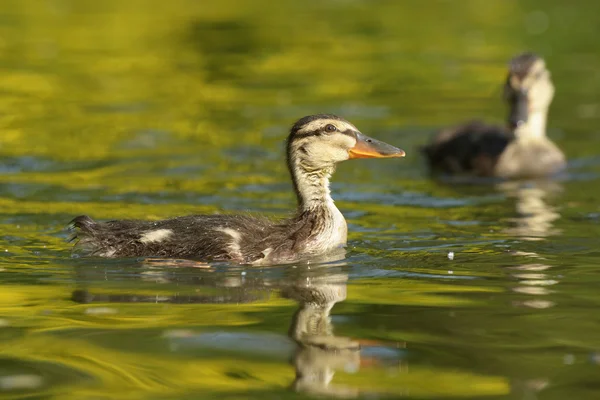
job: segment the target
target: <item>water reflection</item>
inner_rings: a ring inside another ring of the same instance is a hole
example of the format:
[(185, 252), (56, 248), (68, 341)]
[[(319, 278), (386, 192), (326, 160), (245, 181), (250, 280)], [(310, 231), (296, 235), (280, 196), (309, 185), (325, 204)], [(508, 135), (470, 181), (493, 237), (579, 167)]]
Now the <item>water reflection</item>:
[[(537, 181), (535, 182), (504, 182), (497, 187), (505, 193), (507, 197), (516, 199), (516, 211), (518, 216), (509, 220), (514, 225), (504, 230), (507, 235), (514, 236), (527, 241), (538, 241), (562, 233), (559, 229), (555, 228), (554, 223), (561, 217), (558, 208), (549, 204), (548, 199), (561, 193), (563, 189), (561, 184), (551, 181)], [(512, 289), (516, 292), (539, 297), (514, 302), (514, 305), (538, 309), (545, 309), (554, 306), (555, 302), (541, 297), (552, 293), (549, 287), (559, 282), (545, 272), (552, 267), (544, 263), (545, 258), (537, 253), (517, 251), (515, 255), (531, 258), (536, 262), (509, 267), (515, 271), (512, 276), (518, 279), (518, 285)]]
[(298, 347), (292, 359), (296, 370), (296, 377), (293, 386), (296, 391), (318, 394), (326, 394), (347, 397), (353, 397), (358, 395), (358, 391), (352, 388), (330, 385), (336, 370), (341, 369), (351, 373), (359, 370), (360, 360), (360, 346), (358, 342), (346, 337), (336, 336), (333, 332), (330, 315), (330, 311), (336, 303), (346, 299), (347, 282), (347, 274), (341, 272), (309, 277), (301, 274), (282, 290), (283, 295), (298, 302), (299, 307), (294, 316), (288, 335), (297, 343)]
[[(273, 295), (297, 301), (297, 307), (291, 319), (287, 336), (263, 332), (241, 332), (237, 330), (201, 331), (182, 329), (167, 330), (163, 335), (172, 351), (186, 354), (193, 350), (235, 352), (237, 357), (251, 356), (272, 357), (281, 360), (290, 360), (295, 370), (294, 379), (291, 385), (294, 391), (318, 395), (327, 395), (339, 397), (355, 397), (360, 394), (358, 388), (331, 383), (337, 371), (353, 374), (360, 370), (362, 361), (363, 366), (400, 365), (403, 353), (401, 349), (377, 342), (350, 338), (336, 335), (330, 314), (335, 304), (346, 300), (348, 275), (345, 271), (348, 266), (344, 263), (320, 265), (288, 266), (282, 269), (275, 268), (253, 273), (234, 268), (204, 267), (190, 272), (189, 268), (176, 269), (170, 260), (161, 268), (156, 259), (151, 264), (143, 263), (137, 272), (126, 277), (121, 275), (116, 279), (138, 279), (163, 284), (192, 284), (200, 293), (212, 289), (214, 293), (194, 294), (139, 294), (116, 291), (108, 292), (92, 288), (99, 283), (100, 275), (105, 280), (111, 279), (106, 270), (82, 268), (78, 271), (81, 286), (72, 292), (72, 300), (81, 303), (119, 303), (123, 302), (236, 304), (269, 300)], [(109, 307), (91, 307), (93, 313), (104, 313)]]
[[(541, 263), (533, 263), (531, 264), (525, 264), (514, 267), (512, 267), (516, 272), (512, 274), (519, 281), (517, 286), (513, 288), (514, 292), (537, 296), (546, 296), (553, 292), (547, 287), (559, 283), (543, 271), (546, 271), (552, 267)], [(514, 303), (514, 304), (533, 308), (542, 309), (551, 307), (555, 305), (553, 301), (541, 298), (536, 298)]]
[(556, 182), (548, 181), (537, 181), (535, 182), (504, 182), (498, 185), (498, 189), (502, 191), (507, 197), (516, 199), (516, 208), (517, 216), (508, 220), (514, 225), (504, 230), (507, 235), (519, 237), (524, 240), (540, 240), (546, 237), (561, 234), (560, 230), (555, 228), (553, 223), (561, 217), (557, 208), (548, 203), (548, 199), (561, 193), (563, 189), (562, 185)]

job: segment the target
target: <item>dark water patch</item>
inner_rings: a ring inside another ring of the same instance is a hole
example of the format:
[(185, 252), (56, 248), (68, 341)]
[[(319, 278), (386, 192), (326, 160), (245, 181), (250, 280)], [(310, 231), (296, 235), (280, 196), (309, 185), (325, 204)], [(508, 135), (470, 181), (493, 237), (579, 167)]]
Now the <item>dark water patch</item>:
[(20, 172), (39, 171), (45, 171), (51, 169), (55, 163), (49, 160), (44, 160), (36, 157), (24, 156), (22, 157), (3, 157), (0, 161), (0, 174), (11, 174)]
[(479, 202), (486, 201), (485, 199), (465, 199), (439, 198), (427, 196), (421, 193), (406, 192), (391, 194), (360, 192), (344, 192), (339, 193), (340, 200), (359, 202), (380, 202), (387, 205), (412, 206), (441, 208), (454, 207), (461, 207), (476, 204)]

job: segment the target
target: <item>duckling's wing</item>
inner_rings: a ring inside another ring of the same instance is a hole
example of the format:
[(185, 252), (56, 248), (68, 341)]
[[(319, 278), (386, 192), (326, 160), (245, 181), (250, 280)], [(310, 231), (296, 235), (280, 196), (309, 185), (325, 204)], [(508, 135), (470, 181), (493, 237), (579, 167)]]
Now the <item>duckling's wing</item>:
[(270, 220), (246, 215), (194, 215), (157, 221), (118, 220), (98, 223), (87, 216), (79, 216), (70, 223), (72, 234), (71, 241), (76, 241), (74, 251), (83, 255), (113, 258), (120, 257), (144, 257), (148, 256), (189, 258), (205, 260), (233, 260), (237, 262), (245, 262), (244, 246), (266, 234), (273, 225)]
[(494, 172), (494, 167), (498, 159), (508, 144), (514, 139), (514, 135), (509, 131), (501, 127), (485, 124), (479, 121), (472, 122), (453, 128), (443, 130), (437, 133), (430, 144), (421, 149), (424, 154), (432, 171), (444, 172), (450, 174), (471, 174), (481, 176), (492, 176)]

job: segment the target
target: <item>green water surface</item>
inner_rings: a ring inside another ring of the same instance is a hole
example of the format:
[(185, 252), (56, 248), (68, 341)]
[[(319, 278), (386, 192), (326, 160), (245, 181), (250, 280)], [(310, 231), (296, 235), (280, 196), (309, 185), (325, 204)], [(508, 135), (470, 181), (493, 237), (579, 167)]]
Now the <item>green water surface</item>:
[[(304, 1), (2, 0), (0, 10), (0, 397), (14, 399), (274, 399), (318, 396), (425, 399), (600, 399), (600, 178), (600, 4), (595, 0), (412, 0), (382, 1), (348, 0)], [(72, 258), (64, 227), (76, 215), (87, 214), (98, 220), (124, 218), (157, 219), (192, 213), (251, 211), (284, 217), (295, 205), (282, 153), (288, 126), (304, 115), (323, 112), (343, 115), (367, 134), (405, 149), (405, 160), (357, 160), (340, 165), (331, 190), (349, 225), (348, 257), (342, 262), (323, 265), (293, 265), (256, 268), (225, 265), (202, 267), (182, 263)], [(461, 185), (430, 181), (417, 150), (436, 129), (478, 116), (499, 124), (506, 115), (500, 97), (507, 59), (526, 49), (544, 55), (557, 89), (547, 130), (570, 159), (569, 173), (554, 182)]]

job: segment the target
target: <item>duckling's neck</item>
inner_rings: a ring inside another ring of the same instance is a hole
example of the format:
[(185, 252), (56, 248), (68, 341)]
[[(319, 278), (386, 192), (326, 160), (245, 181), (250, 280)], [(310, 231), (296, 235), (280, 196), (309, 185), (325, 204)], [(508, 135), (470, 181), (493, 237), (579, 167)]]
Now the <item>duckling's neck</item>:
[(298, 210), (297, 217), (300, 222), (305, 222), (310, 231), (305, 249), (309, 252), (322, 252), (336, 248), (342, 247), (346, 244), (347, 236), (347, 225), (345, 219), (334, 203), (329, 191), (329, 180), (334, 170), (334, 166), (318, 169), (304, 167), (298, 159), (290, 165), (290, 168), (298, 201)]
[(529, 115), (529, 117), (526, 123), (516, 128), (515, 132), (518, 139), (521, 140), (542, 139), (546, 137), (546, 132), (547, 110), (538, 110)]
[(334, 171), (334, 167), (316, 170), (308, 170), (300, 166), (296, 166), (292, 172), (292, 177), (298, 201), (299, 211), (304, 212), (324, 208), (336, 208), (330, 195), (329, 182), (331, 176)]

